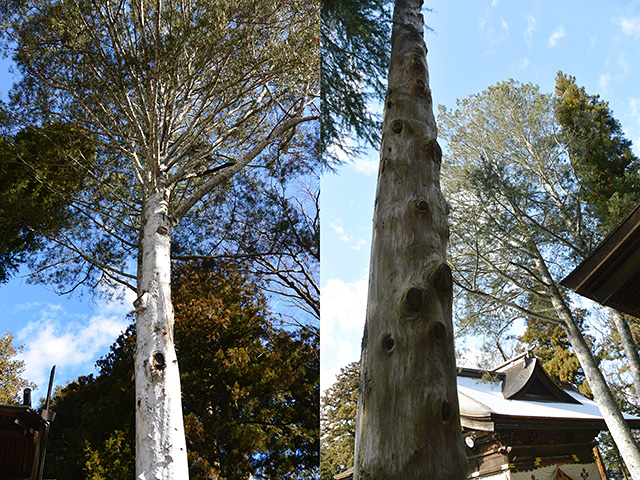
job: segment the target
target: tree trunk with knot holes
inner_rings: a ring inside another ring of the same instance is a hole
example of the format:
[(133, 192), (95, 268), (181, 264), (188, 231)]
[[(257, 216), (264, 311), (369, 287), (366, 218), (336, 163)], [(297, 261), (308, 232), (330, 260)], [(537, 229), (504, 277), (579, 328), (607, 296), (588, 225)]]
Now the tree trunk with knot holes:
[(452, 275), (446, 260), (446, 246), (448, 238), (447, 204), (441, 192), (439, 180), (442, 152), (436, 140), (436, 128), (429, 85), (420, 0), (397, 0), (394, 11), (389, 79), (385, 106), (374, 224), (367, 316), (362, 344), (360, 389), (357, 420), (354, 475), (356, 480), (407, 480), (420, 479), (461, 480), (466, 478), (467, 462), (462, 442), (457, 393), (452, 321)]

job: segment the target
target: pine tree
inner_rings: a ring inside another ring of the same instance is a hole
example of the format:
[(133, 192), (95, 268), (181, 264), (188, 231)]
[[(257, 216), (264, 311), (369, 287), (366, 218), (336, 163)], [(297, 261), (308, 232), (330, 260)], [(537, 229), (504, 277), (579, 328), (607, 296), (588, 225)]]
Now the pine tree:
[(213, 220), (207, 215), (236, 177), (252, 167), (267, 174), (273, 166), (268, 154), (271, 149), (284, 148), (294, 135), (319, 117), (315, 103), (319, 85), (319, 4), (293, 0), (272, 2), (216, 0), (160, 1), (19, 0), (0, 4), (0, 38), (3, 50), (14, 60), (20, 79), (11, 92), (11, 121), (15, 128), (54, 121), (75, 122), (95, 142), (95, 157), (90, 166), (77, 161), (76, 166), (88, 179), (69, 205), (75, 218), (70, 226), (47, 236), (47, 249), (35, 259), (36, 278), (68, 290), (82, 284), (105, 291), (124, 286), (136, 292), (136, 450), (137, 474), (140, 478), (186, 479), (188, 466), (182, 413), (180, 378), (174, 343), (174, 322), (170, 288), (172, 237), (182, 230)]
[(440, 110), (441, 131), (448, 141), (449, 151), (445, 183), (451, 200), (452, 224), (451, 258), (456, 272), (456, 283), (470, 299), (468, 303), (473, 307), (475, 298), (479, 298), (478, 306), (484, 310), (490, 308), (508, 318), (537, 319), (562, 326), (579, 361), (595, 400), (630, 470), (640, 473), (640, 453), (593, 353), (580, 328), (569, 297), (558, 283), (575, 264), (576, 259), (583, 258), (597, 235), (581, 194), (579, 180), (559, 136), (559, 130), (554, 118), (551, 95), (542, 95), (536, 86), (510, 80), (490, 87), (485, 91), (460, 101), (455, 111)]

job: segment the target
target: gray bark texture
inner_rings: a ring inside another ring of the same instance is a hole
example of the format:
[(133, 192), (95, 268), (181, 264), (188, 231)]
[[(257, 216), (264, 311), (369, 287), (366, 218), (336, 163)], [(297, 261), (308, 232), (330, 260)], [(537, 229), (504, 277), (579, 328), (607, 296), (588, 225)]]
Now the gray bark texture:
[(619, 334), (625, 355), (628, 361), (634, 384), (636, 400), (637, 403), (640, 403), (640, 356), (638, 351), (638, 347), (635, 342), (631, 331), (629, 325), (621, 313), (613, 309), (609, 309), (615, 326)]
[(439, 186), (441, 150), (436, 140), (436, 129), (428, 78), (420, 0), (398, 0), (394, 8), (390, 69), (384, 117), (375, 213), (367, 313), (361, 356), (361, 377), (357, 417), (354, 479), (361, 480), (465, 479), (467, 470), (467, 461), (462, 442), (457, 394), (452, 319), (452, 273), (446, 262), (446, 245), (448, 237), (447, 205)]
[(557, 316), (564, 322), (565, 332), (582, 368), (597, 405), (608, 429), (633, 479), (640, 479), (640, 451), (609, 387), (593, 356), (591, 351), (580, 330), (574, 321), (572, 314), (557, 286), (553, 280), (539, 252), (536, 261), (536, 266), (542, 280), (547, 285), (547, 289)]

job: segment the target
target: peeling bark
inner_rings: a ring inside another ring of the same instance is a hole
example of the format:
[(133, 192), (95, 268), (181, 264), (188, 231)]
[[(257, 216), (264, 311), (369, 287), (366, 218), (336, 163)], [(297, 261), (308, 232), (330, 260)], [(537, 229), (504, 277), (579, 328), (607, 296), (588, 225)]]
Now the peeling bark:
[(423, 35), (422, 1), (398, 0), (394, 11), (389, 79), (385, 107), (375, 212), (367, 316), (362, 344), (360, 393), (358, 405), (354, 478), (358, 480), (436, 479), (443, 480), (466, 479), (467, 461), (462, 442), (457, 394), (452, 319), (452, 272), (446, 262), (446, 245), (449, 233), (447, 217), (448, 208), (439, 186), (441, 150), (437, 142)]
[(140, 244), (138, 297), (135, 303), (137, 336), (135, 360), (136, 408), (136, 477), (141, 480), (170, 479), (189, 479), (182, 412), (180, 380), (174, 342), (174, 318), (171, 300), (170, 271), (171, 263), (170, 258), (171, 228), (167, 212), (168, 207), (166, 196), (161, 192), (150, 194), (144, 205), (142, 220), (142, 236)]

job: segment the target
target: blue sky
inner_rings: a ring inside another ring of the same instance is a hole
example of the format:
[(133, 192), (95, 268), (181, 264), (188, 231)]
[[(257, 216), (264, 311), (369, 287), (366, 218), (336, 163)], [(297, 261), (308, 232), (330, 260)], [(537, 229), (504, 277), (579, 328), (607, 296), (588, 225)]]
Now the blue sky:
[(124, 301), (113, 301), (93, 300), (88, 296), (81, 298), (77, 296), (59, 296), (45, 286), (28, 284), (22, 272), (7, 284), (0, 286), (0, 333), (11, 332), (14, 336), (14, 344), (25, 345), (20, 357), (25, 362), (26, 370), (23, 376), (38, 385), (38, 390), (33, 393), (34, 406), (40, 398), (46, 396), (51, 366), (56, 365), (54, 385), (63, 385), (79, 376), (95, 372), (94, 365), (96, 360), (108, 352), (110, 346), (117, 337), (130, 323), (126, 316), (131, 309), (132, 295), (128, 295)]
[[(502, 0), (425, 1), (432, 12), (425, 12), (425, 21), (433, 30), (425, 33), (431, 86), (434, 104), (454, 108), (456, 100), (477, 93), (498, 82), (510, 78), (539, 85), (543, 92), (552, 92), (558, 70), (574, 76), (589, 94), (598, 94), (608, 102), (638, 154), (640, 142), (640, 1), (610, 1), (576, 0), (519, 2)], [(321, 181), (321, 259), (322, 312), (321, 321), (321, 386), (323, 391), (331, 385), (340, 367), (359, 359), (361, 337), (364, 324), (373, 208), (378, 159), (378, 152), (372, 151), (364, 158), (349, 161), (335, 174), (326, 174)]]
[[(51, 366), (56, 365), (54, 386), (64, 385), (80, 376), (95, 372), (95, 361), (107, 353), (111, 344), (130, 323), (126, 316), (132, 309), (133, 294), (127, 294), (122, 301), (93, 300), (87, 291), (81, 298), (78, 294), (59, 296), (48, 286), (28, 284), (26, 280), (27, 269), (22, 269), (9, 283), (0, 286), (0, 335), (10, 332), (14, 337), (14, 345), (23, 345), (24, 349), (18, 357), (25, 361), (26, 370), (22, 376), (39, 387), (32, 394), (34, 406), (40, 398), (46, 396)], [(4, 100), (15, 78), (9, 71), (11, 63), (6, 59), (0, 59), (0, 97)]]
[[(640, 143), (640, 1), (550, 0), (522, 2), (499, 0), (426, 1), (432, 12), (425, 12), (425, 21), (433, 30), (426, 33), (430, 79), (434, 102), (452, 108), (457, 98), (463, 98), (507, 78), (538, 84), (544, 92), (552, 92), (556, 72), (560, 70), (577, 77), (577, 83), (608, 101), (628, 136), (636, 145)], [(364, 318), (374, 196), (378, 161), (377, 152), (372, 151), (364, 158), (350, 161), (335, 174), (326, 174), (322, 180), (322, 263), (321, 378), (323, 390), (331, 384), (339, 368), (358, 358)], [(92, 373), (95, 361), (107, 352), (110, 345), (127, 325), (126, 314), (131, 308), (131, 297), (122, 302), (96, 302), (87, 297), (59, 297), (45, 287), (28, 285), (20, 275), (8, 284), (0, 286), (0, 333), (13, 332), (17, 342), (26, 345), (22, 356), (27, 366), (26, 377), (41, 387), (35, 398), (45, 394), (50, 366), (57, 364), (56, 385), (62, 385), (82, 374)], [(12, 81), (7, 62), (0, 59), (0, 96), (4, 97)]]

